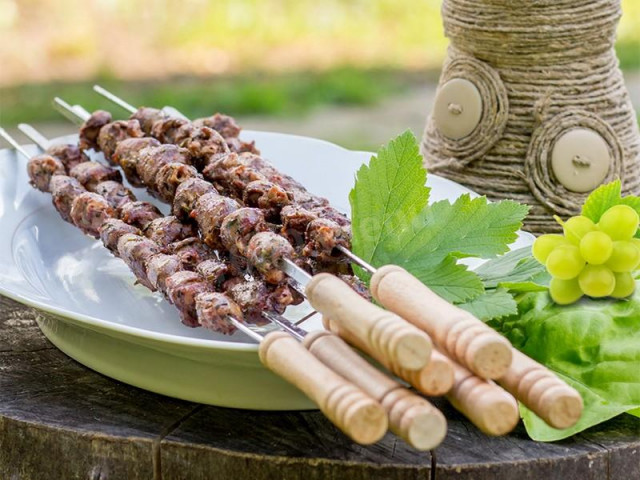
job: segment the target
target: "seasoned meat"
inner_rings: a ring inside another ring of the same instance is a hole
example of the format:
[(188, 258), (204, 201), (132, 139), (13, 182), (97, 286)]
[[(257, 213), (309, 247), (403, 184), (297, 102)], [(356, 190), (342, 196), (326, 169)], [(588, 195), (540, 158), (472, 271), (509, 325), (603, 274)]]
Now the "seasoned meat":
[(204, 127), (194, 128), (192, 124), (188, 124), (183, 126), (177, 136), (178, 144), (188, 150), (197, 165), (201, 167), (205, 165), (208, 159), (214, 156), (229, 153), (229, 149), (224, 139), (220, 134), (208, 127)]
[(347, 230), (350, 230), (351, 224), (350, 220), (343, 214), (333, 207), (329, 205), (323, 206), (318, 206), (310, 210), (318, 217), (323, 219), (332, 221), (336, 223), (342, 227), (346, 227)]
[(118, 240), (125, 234), (129, 234), (142, 235), (139, 229), (126, 223), (121, 220), (114, 218), (109, 218), (103, 223), (99, 230), (100, 237), (104, 246), (113, 253), (117, 254)]
[(371, 301), (372, 297), (366, 284), (357, 277), (353, 275), (349, 275), (339, 274), (338, 277), (350, 286), (354, 291), (367, 300)]
[(176, 137), (179, 131), (182, 126), (191, 123), (185, 119), (174, 117), (170, 117), (158, 120), (152, 124), (151, 136), (158, 139), (162, 144), (172, 144), (176, 142)]
[(153, 204), (143, 201), (136, 201), (127, 203), (121, 207), (120, 214), (121, 219), (127, 223), (136, 227), (142, 230), (153, 220), (163, 216), (161, 212)]
[(188, 164), (190, 160), (188, 151), (175, 145), (165, 144), (155, 147), (148, 147), (141, 150), (139, 159), (136, 166), (136, 171), (143, 182), (149, 189), (154, 190), (156, 177), (161, 167), (169, 163), (179, 163)]
[(151, 285), (166, 295), (166, 279), (175, 273), (183, 270), (183, 267), (179, 257), (175, 255), (169, 255), (161, 253), (152, 256), (148, 261), (146, 266), (147, 270), (147, 277)]
[(234, 137), (238, 137), (242, 129), (236, 123), (234, 118), (220, 113), (217, 113), (209, 117), (200, 118), (193, 121), (194, 126), (199, 127), (204, 126), (214, 130), (225, 138)]
[(263, 281), (242, 281), (236, 282), (230, 286), (226, 292), (239, 307), (244, 314), (245, 320), (250, 323), (261, 324), (265, 322), (261, 312), (272, 311), (271, 306), (270, 292)]
[(113, 121), (110, 113), (102, 110), (97, 110), (91, 114), (91, 115), (83, 124), (80, 129), (79, 136), (79, 141), (78, 145), (81, 150), (90, 150), (88, 149), (98, 150), (98, 138), (101, 128), (111, 122)]
[(42, 154), (30, 158), (27, 165), (27, 169), (30, 180), (30, 184), (34, 187), (43, 192), (49, 192), (49, 186), (51, 179), (54, 175), (66, 175), (66, 170), (62, 162), (53, 156), (46, 154)]
[(316, 214), (297, 205), (287, 205), (281, 211), (280, 216), (282, 224), (280, 233), (293, 245), (298, 246), (304, 245), (305, 241), (305, 234), (308, 224), (317, 218)]
[(262, 209), (265, 214), (266, 220), (274, 222), (278, 222), (280, 218), (280, 213), (283, 208), (291, 203), (291, 196), (285, 190), (269, 181), (263, 180), (260, 180), (248, 183), (244, 189), (243, 200), (246, 206), (251, 207), (256, 207)]
[(225, 176), (226, 185), (233, 195), (239, 198), (243, 198), (243, 192), (246, 190), (247, 186), (253, 182), (260, 181), (265, 181), (267, 178), (256, 169), (242, 165), (230, 169)]
[(181, 222), (174, 216), (164, 216), (155, 219), (148, 224), (144, 231), (145, 236), (159, 245), (166, 248), (170, 244), (187, 238), (196, 236), (197, 232), (192, 224), (185, 224)]
[(166, 291), (168, 299), (177, 307), (180, 312), (181, 319), (184, 324), (190, 327), (195, 327), (199, 325), (196, 306), (196, 297), (200, 294), (211, 291), (212, 289), (208, 282), (195, 272), (187, 271), (180, 271), (170, 276), (166, 279)]
[(65, 175), (54, 175), (51, 179), (49, 186), (52, 196), (52, 201), (56, 209), (64, 220), (73, 224), (70, 214), (73, 200), (79, 195), (87, 191), (75, 178)]
[(150, 135), (152, 130), (153, 124), (158, 121), (165, 120), (170, 117), (162, 110), (148, 107), (141, 107), (128, 118), (138, 121), (142, 130), (146, 135)]
[(261, 232), (254, 235), (250, 240), (247, 251), (247, 255), (250, 264), (260, 272), (264, 277), (265, 281), (272, 284), (280, 284), (287, 278), (281, 267), (282, 260), (286, 258), (291, 259), (295, 256), (294, 250), (290, 243), (283, 237), (272, 232)]
[(106, 124), (101, 128), (98, 136), (97, 143), (99, 148), (103, 153), (106, 159), (111, 163), (115, 163), (112, 157), (117, 147), (118, 143), (128, 138), (137, 138), (144, 137), (144, 133), (141, 129), (137, 120), (120, 120)]
[(229, 280), (230, 274), (230, 267), (224, 262), (213, 258), (200, 262), (197, 266), (195, 270), (209, 282), (217, 288), (221, 288), (225, 281)]
[(138, 187), (145, 185), (137, 172), (137, 164), (140, 158), (140, 154), (143, 149), (147, 147), (155, 147), (160, 145), (159, 141), (151, 137), (146, 137), (142, 138), (129, 138), (119, 142), (114, 153), (112, 158), (114, 162), (120, 166), (124, 172), (127, 179), (133, 186)]
[(109, 180), (100, 183), (95, 187), (94, 192), (104, 197), (111, 206), (116, 209), (120, 209), (124, 204), (135, 201), (136, 199), (134, 194), (120, 182)]
[(255, 141), (247, 142), (243, 141), (236, 137), (228, 137), (225, 138), (227, 146), (230, 151), (240, 153), (250, 153), (258, 155), (260, 154), (260, 150), (255, 147)]
[(241, 207), (235, 200), (221, 196), (217, 193), (211, 192), (200, 197), (197, 201), (190, 217), (195, 218), (204, 241), (209, 247), (220, 250), (223, 245), (220, 239), (220, 229), (224, 221), (227, 216)]
[(204, 178), (213, 184), (220, 193), (226, 195), (237, 196), (237, 191), (232, 191), (228, 177), (228, 173), (231, 169), (243, 165), (239, 157), (235, 152), (211, 158), (208, 164), (202, 171)]
[(162, 166), (158, 172), (155, 179), (155, 188), (158, 198), (164, 202), (171, 204), (175, 196), (176, 191), (180, 184), (189, 179), (199, 177), (197, 170), (193, 167), (182, 163), (172, 162)]
[(202, 327), (224, 334), (232, 334), (237, 329), (227, 319), (229, 316), (243, 322), (242, 311), (238, 305), (226, 295), (222, 293), (212, 292), (207, 292), (196, 295), (196, 310), (198, 321)]
[(69, 171), (78, 164), (89, 161), (89, 158), (79, 149), (77, 145), (69, 144), (62, 144), (58, 145), (53, 145), (46, 150), (46, 153), (55, 157), (62, 162), (66, 170)]
[(268, 308), (275, 313), (281, 314), (285, 311), (287, 306), (294, 304), (301, 303), (299, 294), (296, 296), (290, 286), (284, 283), (276, 286), (269, 286), (270, 292), (268, 299)]
[(136, 277), (139, 282), (154, 292), (156, 288), (152, 285), (147, 276), (147, 264), (154, 255), (161, 253), (160, 247), (155, 243), (144, 237), (136, 234), (126, 233), (119, 238), (117, 245), (118, 256), (124, 260)]
[(268, 227), (265, 221), (263, 213), (259, 209), (249, 208), (241, 208), (227, 215), (222, 224), (220, 230), (220, 239), (222, 243), (232, 255), (237, 255), (246, 256), (248, 245), (251, 238), (257, 233), (267, 231)]
[(198, 264), (205, 260), (209, 259), (216, 258), (215, 252), (209, 248), (197, 237), (192, 237), (171, 244), (168, 246), (168, 250), (179, 257), (185, 269), (191, 270), (195, 270)]
[(115, 210), (111, 207), (105, 199), (96, 193), (89, 192), (85, 192), (76, 196), (72, 203), (70, 214), (73, 223), (85, 233), (99, 239), (99, 230), (103, 223), (108, 219), (116, 216)]
[(343, 246), (350, 249), (350, 237), (347, 231), (341, 227), (337, 223), (330, 220), (319, 218), (309, 223), (306, 233), (306, 244), (302, 252), (304, 256), (315, 258), (321, 261), (340, 260), (340, 255), (333, 250), (338, 246)]
[(200, 178), (189, 178), (177, 187), (172, 206), (172, 214), (184, 222), (188, 220), (197, 200), (202, 196), (209, 193), (217, 193), (212, 184)]
[(99, 183), (109, 180), (120, 182), (122, 181), (122, 177), (119, 171), (113, 168), (94, 161), (93, 161), (78, 164), (68, 173), (75, 178), (89, 191), (94, 191)]

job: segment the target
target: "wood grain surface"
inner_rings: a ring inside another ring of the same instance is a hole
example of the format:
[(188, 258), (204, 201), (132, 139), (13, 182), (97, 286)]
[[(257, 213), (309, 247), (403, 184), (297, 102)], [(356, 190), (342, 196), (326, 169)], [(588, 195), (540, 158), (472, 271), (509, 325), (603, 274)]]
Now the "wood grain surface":
[(416, 451), (390, 433), (374, 445), (362, 447), (349, 440), (317, 411), (288, 413), (249, 411), (199, 405), (153, 394), (109, 379), (86, 368), (62, 354), (43, 337), (36, 324), (38, 312), (0, 296), (0, 479), (34, 480), (69, 479), (106, 480), (110, 479), (269, 480), (352, 480), (458, 479), (471, 480), (596, 480), (640, 479), (640, 421), (630, 416), (622, 416), (565, 441), (548, 444), (531, 442), (520, 424), (509, 436), (493, 438), (484, 435), (444, 401), (437, 399), (433, 402), (446, 413), (449, 429), (445, 442), (433, 453)]

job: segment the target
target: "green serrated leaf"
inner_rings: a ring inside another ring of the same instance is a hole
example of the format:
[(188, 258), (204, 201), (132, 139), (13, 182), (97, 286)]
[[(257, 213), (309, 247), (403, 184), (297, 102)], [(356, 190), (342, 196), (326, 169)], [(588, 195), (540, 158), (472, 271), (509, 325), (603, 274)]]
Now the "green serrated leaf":
[(516, 291), (536, 291), (534, 286), (526, 284), (537, 284), (541, 290), (545, 290), (549, 280), (545, 267), (532, 257), (531, 252), (531, 247), (525, 247), (520, 249), (510, 252), (496, 259), (490, 260), (486, 262), (475, 270), (482, 280), (486, 288), (504, 287)]
[(629, 195), (622, 198), (621, 191), (621, 184), (620, 180), (616, 180), (608, 184), (600, 186), (590, 194), (582, 208), (582, 215), (586, 216), (596, 223), (600, 220), (601, 216), (611, 207), (622, 204), (627, 205), (633, 208), (640, 214), (640, 197)]
[(496, 319), (516, 314), (518, 310), (517, 304), (512, 295), (503, 289), (489, 290), (479, 296), (468, 302), (457, 305), (463, 309), (471, 313), (482, 320), (487, 320)]

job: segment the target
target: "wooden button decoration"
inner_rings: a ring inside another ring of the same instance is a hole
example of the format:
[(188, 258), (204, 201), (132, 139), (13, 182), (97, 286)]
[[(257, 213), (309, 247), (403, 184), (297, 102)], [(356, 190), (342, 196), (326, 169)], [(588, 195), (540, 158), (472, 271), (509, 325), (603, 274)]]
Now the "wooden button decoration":
[(442, 135), (452, 139), (461, 139), (472, 133), (480, 121), (482, 114), (482, 99), (478, 88), (469, 79), (455, 78), (444, 84), (439, 90), (436, 97), (433, 113), (433, 117), (436, 127)]
[(591, 191), (603, 182), (611, 165), (611, 158), (608, 146), (602, 136), (592, 130), (584, 128), (576, 128), (561, 135), (554, 145), (551, 156), (551, 163), (554, 175), (561, 184), (570, 191), (582, 193)]

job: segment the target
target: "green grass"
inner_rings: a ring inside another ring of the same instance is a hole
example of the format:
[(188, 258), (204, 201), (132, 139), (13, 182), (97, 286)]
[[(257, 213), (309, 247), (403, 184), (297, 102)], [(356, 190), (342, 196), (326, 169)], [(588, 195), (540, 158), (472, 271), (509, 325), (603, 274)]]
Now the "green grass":
[[(160, 106), (172, 105), (191, 117), (205, 116), (216, 110), (234, 115), (300, 116), (319, 106), (330, 105), (372, 105), (388, 95), (399, 93), (413, 85), (418, 85), (424, 81), (424, 74), (400, 72), (391, 70), (363, 70), (343, 68), (325, 72), (267, 75), (256, 73), (235, 77), (219, 77), (207, 79), (178, 78), (154, 83), (134, 82), (120, 82), (107, 78), (96, 81), (134, 105)], [(58, 96), (72, 104), (79, 104), (89, 110), (100, 108), (118, 111), (115, 107), (92, 91), (91, 87), (94, 82), (79, 82), (24, 85), (0, 89), (0, 123), (7, 125), (20, 122), (55, 121), (60, 119), (59, 113), (48, 107), (53, 97)]]

